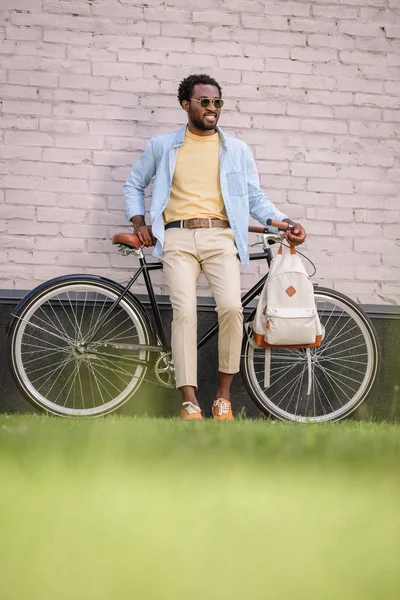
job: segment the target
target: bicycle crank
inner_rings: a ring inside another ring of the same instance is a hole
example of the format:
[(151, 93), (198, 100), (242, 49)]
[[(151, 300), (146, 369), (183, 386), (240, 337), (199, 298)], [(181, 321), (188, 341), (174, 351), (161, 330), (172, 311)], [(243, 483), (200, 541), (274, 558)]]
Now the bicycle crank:
[(171, 353), (167, 352), (160, 355), (156, 361), (154, 368), (155, 375), (157, 380), (157, 383), (167, 388), (174, 389), (175, 387), (175, 367), (173, 362)]

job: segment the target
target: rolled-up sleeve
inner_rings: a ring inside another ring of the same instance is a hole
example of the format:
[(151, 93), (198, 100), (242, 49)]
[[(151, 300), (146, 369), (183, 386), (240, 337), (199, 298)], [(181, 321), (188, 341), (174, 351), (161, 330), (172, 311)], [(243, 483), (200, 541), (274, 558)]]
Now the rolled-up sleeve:
[(246, 164), (249, 204), (250, 215), (264, 225), (267, 221), (269, 219), (281, 220), (287, 218), (287, 215), (278, 210), (273, 203), (269, 201), (261, 189), (258, 172), (255, 161), (249, 148), (247, 147)]
[(144, 152), (136, 162), (133, 167), (124, 185), (123, 190), (125, 201), (126, 209), (125, 213), (128, 220), (137, 215), (145, 215), (145, 210), (144, 193), (152, 178), (156, 172), (156, 162), (154, 154), (154, 142), (152, 138), (149, 142)]

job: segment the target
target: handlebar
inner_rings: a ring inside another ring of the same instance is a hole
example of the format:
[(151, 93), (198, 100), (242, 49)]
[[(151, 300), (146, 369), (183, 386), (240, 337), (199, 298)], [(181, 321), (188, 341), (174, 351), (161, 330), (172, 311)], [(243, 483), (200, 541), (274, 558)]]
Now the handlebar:
[[(286, 231), (291, 229), (295, 226), (286, 222), (269, 219), (267, 221), (267, 226), (276, 228), (282, 231)], [(265, 234), (269, 233), (268, 227), (256, 226), (249, 226), (248, 231), (252, 233)]]

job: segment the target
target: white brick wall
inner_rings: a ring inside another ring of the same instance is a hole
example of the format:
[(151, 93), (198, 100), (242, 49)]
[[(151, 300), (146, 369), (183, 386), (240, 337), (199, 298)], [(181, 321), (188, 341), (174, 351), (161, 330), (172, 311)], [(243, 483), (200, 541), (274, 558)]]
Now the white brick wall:
[[(399, 219), (400, 215), (400, 0), (219, 0), (25, 0), (0, 0), (0, 288), (27, 289), (50, 277), (73, 272), (91, 272), (126, 281), (134, 265), (133, 259), (120, 257), (109, 241), (115, 231), (128, 229), (124, 216), (122, 184), (150, 136), (184, 124), (185, 116), (176, 101), (178, 82), (189, 73), (208, 72), (222, 84), (226, 105), (219, 123), (252, 146), (266, 194), (293, 218), (303, 221), (308, 232), (307, 251), (318, 267), (318, 280), (366, 303), (400, 303)], [(243, 275), (243, 287), (250, 287), (260, 272), (259, 263)], [(156, 291), (165, 292), (162, 278), (157, 276)], [(202, 279), (199, 294), (209, 294)]]

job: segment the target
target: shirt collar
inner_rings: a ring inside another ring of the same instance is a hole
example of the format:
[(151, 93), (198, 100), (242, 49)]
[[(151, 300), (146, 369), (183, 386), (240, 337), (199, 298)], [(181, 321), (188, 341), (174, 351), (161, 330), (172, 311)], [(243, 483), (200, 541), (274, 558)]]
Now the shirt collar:
[[(177, 147), (181, 146), (184, 142), (184, 138), (187, 126), (185, 124), (185, 126), (178, 130), (176, 136), (174, 140), (173, 147)], [(216, 129), (220, 136), (221, 143), (224, 150), (227, 150), (226, 138), (222, 130), (217, 126)]]

